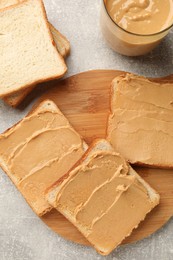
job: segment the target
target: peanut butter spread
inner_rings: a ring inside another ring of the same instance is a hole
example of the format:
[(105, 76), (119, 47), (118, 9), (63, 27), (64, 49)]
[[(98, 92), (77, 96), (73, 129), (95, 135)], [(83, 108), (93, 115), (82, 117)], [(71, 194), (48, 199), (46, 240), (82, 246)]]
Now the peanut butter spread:
[(117, 150), (128, 160), (132, 163), (137, 163), (167, 167), (172, 165), (173, 130), (173, 121), (172, 117), (173, 113), (173, 84), (169, 83), (154, 83), (144, 78), (132, 75), (127, 75), (126, 77), (122, 77), (119, 81), (115, 83), (116, 91), (114, 88), (114, 94), (112, 98), (112, 112), (109, 119), (108, 134), (108, 139), (116, 150)]
[(55, 206), (61, 212), (73, 222), (85, 236), (97, 249), (100, 248), (111, 251), (127, 236), (130, 234), (134, 227), (138, 225), (140, 221), (144, 219), (145, 216), (153, 207), (146, 188), (138, 181), (135, 175), (129, 175), (129, 167), (123, 158), (118, 154), (112, 151), (97, 151), (92, 154), (92, 156), (77, 167), (71, 172), (68, 178), (64, 180), (58, 189)]
[(24, 119), (15, 126), (0, 137), (0, 155), (4, 162), (8, 167), (8, 169), (11, 173), (11, 177), (17, 186), (31, 206), (36, 212), (37, 214), (41, 215), (51, 207), (46, 201), (44, 195), (45, 190), (50, 186), (69, 170), (83, 154), (85, 149), (84, 144), (79, 135), (70, 125), (67, 119), (57, 109), (57, 112), (47, 111), (32, 114)]
[(121, 27), (130, 32), (141, 34), (150, 34), (162, 31), (168, 27), (173, 23), (173, 1), (171, 0), (117, 0), (106, 0), (106, 7), (110, 15), (115, 22)]

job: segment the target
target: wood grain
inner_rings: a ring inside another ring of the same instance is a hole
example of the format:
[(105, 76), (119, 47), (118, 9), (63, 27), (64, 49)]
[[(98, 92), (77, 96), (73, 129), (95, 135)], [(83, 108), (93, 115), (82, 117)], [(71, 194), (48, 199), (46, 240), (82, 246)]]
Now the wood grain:
[[(96, 71), (91, 71), (82, 73), (61, 81), (54, 83), (54, 87), (49, 90), (39, 99), (39, 103), (45, 99), (49, 99), (53, 100), (67, 117), (76, 130), (83, 136), (89, 145), (95, 138), (105, 138), (106, 126), (110, 106), (109, 103), (110, 83), (114, 77), (125, 72), (108, 70), (98, 70)], [(161, 196), (161, 201), (159, 206), (154, 209), (132, 234), (131, 236), (124, 241), (124, 243), (130, 243), (145, 238), (159, 229), (173, 216), (173, 170), (166, 170), (143, 168), (136, 168), (137, 172), (154, 188), (158, 191)], [(81, 244), (90, 245), (74, 226), (59, 213), (55, 210), (51, 211), (41, 219), (53, 230), (65, 238)], [(173, 76), (169, 76), (161, 79), (153, 79), (153, 81), (173, 81)]]

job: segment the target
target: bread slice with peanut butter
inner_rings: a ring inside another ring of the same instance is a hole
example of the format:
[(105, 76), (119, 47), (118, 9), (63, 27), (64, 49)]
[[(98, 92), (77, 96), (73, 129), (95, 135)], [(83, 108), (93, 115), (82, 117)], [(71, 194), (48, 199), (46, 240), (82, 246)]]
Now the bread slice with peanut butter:
[(108, 141), (102, 139), (93, 143), (76, 165), (65, 175), (46, 191), (46, 197), (49, 203), (67, 218), (71, 222), (75, 225), (78, 229), (95, 248), (101, 255), (107, 255), (121, 243), (125, 237), (129, 236), (134, 228), (136, 228), (145, 217), (159, 202), (159, 194), (145, 182), (112, 147)]
[(52, 101), (48, 100), (45, 100), (31, 113), (22, 120), (2, 134), (0, 136), (0, 165), (11, 179), (29, 204), (36, 213), (41, 216), (51, 209), (51, 205), (46, 200), (44, 194), (45, 190), (61, 177), (68, 172), (71, 167), (81, 158), (87, 148), (86, 144), (79, 134), (75, 131), (66, 118)]
[(121, 76), (117, 77), (113, 80), (111, 88), (111, 112), (109, 118), (107, 130), (107, 138), (113, 146), (115, 150), (119, 151), (130, 163), (159, 168), (173, 168), (172, 150), (173, 144), (173, 83), (165, 82), (154, 82), (143, 77), (131, 74)]

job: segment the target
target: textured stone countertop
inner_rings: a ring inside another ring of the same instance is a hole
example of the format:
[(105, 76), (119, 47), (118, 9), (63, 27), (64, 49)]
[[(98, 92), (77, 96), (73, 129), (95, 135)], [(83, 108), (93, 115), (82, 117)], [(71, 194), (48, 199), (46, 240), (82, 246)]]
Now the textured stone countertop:
[[(94, 69), (116, 69), (129, 71), (147, 76), (152, 76), (154, 77), (167, 75), (173, 73), (173, 30), (155, 51), (144, 57), (136, 58), (128, 58), (115, 53), (107, 46), (102, 37), (99, 25), (99, 18), (100, 0), (45, 0), (46, 9), (50, 22), (58, 28), (63, 33), (67, 36), (71, 43), (71, 55), (67, 61), (69, 70), (67, 76), (75, 74), (79, 72)], [(96, 253), (92, 248), (81, 246), (65, 240), (50, 230), (32, 211), (6, 175), (0, 169), (0, 260), (92, 260), (104, 259), (105, 258)], [(153, 235), (148, 238), (134, 244), (120, 247), (105, 259), (121, 260), (173, 260), (173, 218), (163, 228)], [(19, 111), (11, 108), (0, 101), (0, 132), (5, 130), (24, 116), (32, 105), (31, 103), (24, 111)]]

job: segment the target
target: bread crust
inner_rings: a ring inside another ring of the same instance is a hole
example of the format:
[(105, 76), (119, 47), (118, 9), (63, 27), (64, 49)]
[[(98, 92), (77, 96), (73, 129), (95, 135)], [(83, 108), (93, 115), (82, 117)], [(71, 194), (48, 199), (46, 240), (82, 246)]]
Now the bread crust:
[(56, 34), (60, 36), (66, 43), (65, 46), (64, 44), (65, 52), (63, 53), (59, 53), (64, 57), (62, 58), (66, 58), (70, 53), (71, 49), (69, 40), (59, 31), (49, 22), (50, 31), (56, 32)]
[[(109, 122), (109, 118), (113, 111), (112, 104), (114, 93), (114, 87), (113, 83), (114, 79), (111, 83), (110, 87), (109, 96), (109, 113), (107, 118), (106, 129), (106, 138), (105, 136), (106, 140), (110, 141), (108, 139), (108, 134)], [(114, 78), (117, 78), (125, 76), (128, 72), (122, 72), (122, 74)]]
[(18, 106), (25, 98), (34, 88), (35, 87), (31, 87), (28, 89), (24, 89), (21, 93), (21, 90), (16, 92), (16, 94), (15, 92), (16, 97), (13, 97), (14, 94), (9, 95), (1, 99), (4, 101), (4, 102), (10, 106), (14, 107), (14, 108)]

